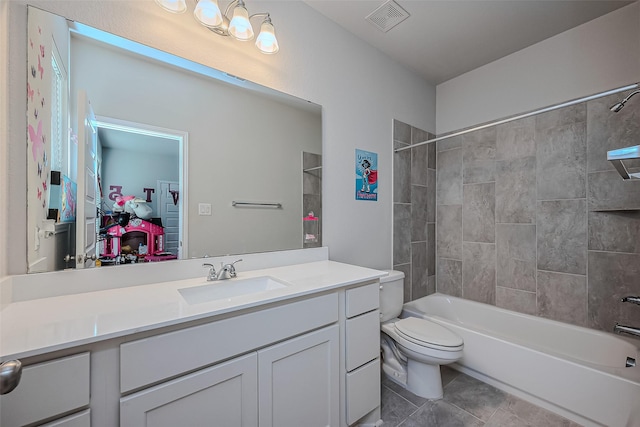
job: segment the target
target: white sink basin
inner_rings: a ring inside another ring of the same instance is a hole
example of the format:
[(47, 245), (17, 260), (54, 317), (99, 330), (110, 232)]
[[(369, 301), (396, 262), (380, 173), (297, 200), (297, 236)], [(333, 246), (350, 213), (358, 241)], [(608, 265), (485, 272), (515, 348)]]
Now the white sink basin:
[(284, 288), (288, 285), (268, 276), (260, 276), (260, 277), (241, 279), (233, 279), (218, 281), (208, 282), (204, 285), (178, 289), (179, 292), (186, 302), (191, 305), (217, 300), (228, 299), (241, 296), (245, 296), (262, 292)]

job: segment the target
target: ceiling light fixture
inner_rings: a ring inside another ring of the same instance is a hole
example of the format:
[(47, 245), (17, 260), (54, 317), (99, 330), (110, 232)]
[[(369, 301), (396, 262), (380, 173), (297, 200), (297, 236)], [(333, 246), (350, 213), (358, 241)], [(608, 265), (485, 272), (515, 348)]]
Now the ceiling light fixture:
[[(248, 41), (254, 39), (254, 31), (250, 20), (259, 17), (264, 17), (255, 44), (259, 51), (266, 54), (274, 54), (279, 51), (279, 47), (269, 13), (257, 13), (250, 16), (243, 0), (234, 0), (229, 3), (223, 14), (216, 0), (197, 0), (194, 12), (194, 16), (198, 22), (218, 35), (229, 36), (241, 41)], [(157, 4), (167, 11), (173, 13), (184, 13), (187, 9), (186, 0), (154, 0)]]

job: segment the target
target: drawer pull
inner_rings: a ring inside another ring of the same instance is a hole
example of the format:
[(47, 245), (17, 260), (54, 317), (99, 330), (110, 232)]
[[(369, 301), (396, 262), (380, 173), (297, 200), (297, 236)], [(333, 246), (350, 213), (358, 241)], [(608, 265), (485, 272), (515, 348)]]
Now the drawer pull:
[(18, 385), (20, 381), (22, 373), (22, 363), (18, 360), (10, 360), (0, 364), (0, 395), (8, 394), (15, 389)]

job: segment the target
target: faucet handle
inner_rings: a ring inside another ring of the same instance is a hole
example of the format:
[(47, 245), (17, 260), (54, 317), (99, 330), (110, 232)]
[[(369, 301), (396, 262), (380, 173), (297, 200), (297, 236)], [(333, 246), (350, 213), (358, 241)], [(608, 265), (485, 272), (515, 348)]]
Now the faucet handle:
[(202, 267), (209, 267), (209, 272), (207, 278), (208, 281), (211, 281), (216, 280), (216, 271), (214, 265), (210, 263), (204, 263), (203, 262)]
[(238, 262), (243, 261), (242, 259), (239, 259), (225, 266), (228, 268), (229, 273), (231, 276), (232, 277), (236, 277), (237, 275), (235, 268), (235, 264)]

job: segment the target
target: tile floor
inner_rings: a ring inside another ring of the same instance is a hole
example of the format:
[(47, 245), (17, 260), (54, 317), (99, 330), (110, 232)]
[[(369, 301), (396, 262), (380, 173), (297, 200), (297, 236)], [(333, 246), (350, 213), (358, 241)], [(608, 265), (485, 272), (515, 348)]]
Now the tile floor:
[(444, 395), (443, 400), (431, 401), (412, 394), (383, 376), (381, 395), (382, 402), (381, 409), (384, 427), (434, 427), (438, 426), (451, 427), (457, 426), (474, 427), (577, 427), (581, 425), (529, 403), (469, 376), (444, 366), (442, 372)]

